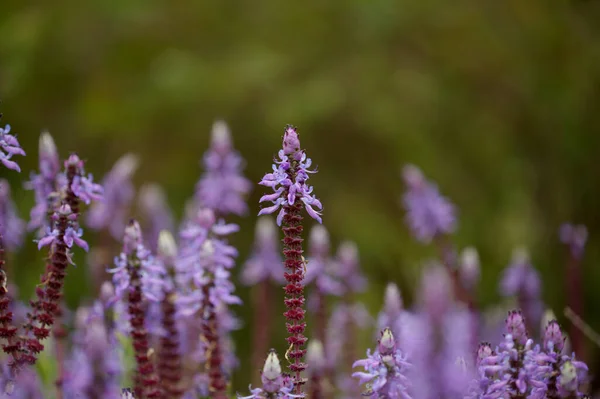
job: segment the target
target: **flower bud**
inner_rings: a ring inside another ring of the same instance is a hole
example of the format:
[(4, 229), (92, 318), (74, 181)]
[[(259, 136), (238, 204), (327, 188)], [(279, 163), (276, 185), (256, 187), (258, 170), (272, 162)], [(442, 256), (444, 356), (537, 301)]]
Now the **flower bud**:
[(173, 236), (170, 231), (166, 230), (162, 230), (159, 234), (158, 245), (158, 250), (157, 248), (158, 255), (166, 261), (172, 262), (177, 255), (177, 245)]
[(552, 351), (560, 354), (564, 347), (565, 338), (562, 333), (560, 326), (556, 320), (551, 320), (547, 325), (544, 332), (543, 342), (544, 346), (548, 351)]
[(480, 262), (478, 253), (476, 249), (472, 247), (467, 247), (462, 251), (460, 265), (460, 276), (462, 281), (466, 287), (470, 290), (474, 288), (479, 280), (480, 276)]
[(232, 145), (231, 134), (229, 128), (225, 122), (220, 120), (214, 122), (211, 133), (211, 148), (215, 150), (218, 154), (225, 154), (231, 150)]
[(216, 220), (216, 217), (213, 210), (209, 208), (202, 208), (198, 210), (196, 215), (198, 224), (202, 227), (207, 229), (211, 227), (215, 224)]
[(379, 343), (378, 349), (381, 354), (388, 354), (392, 353), (395, 349), (396, 344), (394, 335), (393, 335), (392, 331), (388, 326), (382, 331)]
[(392, 283), (388, 283), (385, 293), (384, 302), (384, 312), (388, 314), (397, 314), (401, 313), (403, 308), (402, 299), (399, 289), (396, 284)]
[(326, 228), (322, 225), (319, 224), (311, 229), (309, 237), (309, 247), (311, 256), (326, 256), (329, 251), (330, 243), (329, 233)]
[(60, 170), (60, 164), (59, 157), (56, 145), (52, 137), (49, 132), (45, 131), (40, 135), (39, 144), (39, 165), (41, 174), (48, 179), (54, 179)]
[(309, 369), (310, 373), (314, 375), (322, 373), (324, 369), (326, 364), (323, 346), (320, 340), (314, 339), (309, 341), (307, 352), (307, 362), (309, 365)]
[(477, 360), (478, 364), (480, 362), (484, 359), (488, 357), (493, 355), (493, 350), (490, 343), (486, 342), (482, 342), (479, 346), (477, 353)]
[(300, 143), (298, 134), (295, 127), (291, 125), (287, 125), (285, 131), (283, 141), (283, 150), (285, 155), (289, 155), (294, 154), (300, 151)]
[(516, 343), (524, 346), (528, 339), (526, 327), (524, 318), (520, 310), (513, 310), (513, 311), (509, 311), (508, 316), (505, 322), (505, 326), (507, 333), (511, 335)]
[(142, 243), (142, 236), (141, 229), (139, 224), (135, 219), (131, 219), (125, 229), (125, 233), (123, 242), (124, 246), (123, 252), (128, 255), (131, 255)]
[(276, 353), (272, 348), (268, 355), (263, 368), (261, 378), (263, 384), (263, 388), (266, 392), (271, 393), (278, 392), (281, 387), (283, 382), (282, 375), (282, 370), (280, 362)]

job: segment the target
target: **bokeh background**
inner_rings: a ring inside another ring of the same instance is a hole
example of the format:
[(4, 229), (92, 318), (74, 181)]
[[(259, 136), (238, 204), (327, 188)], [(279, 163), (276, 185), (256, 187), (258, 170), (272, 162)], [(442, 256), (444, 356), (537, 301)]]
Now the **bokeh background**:
[[(269, 168), (287, 122), (299, 126), (302, 143), (320, 170), (311, 180), (325, 207), (324, 222), (335, 242), (346, 238), (357, 242), (370, 287), (363, 299), (374, 314), (378, 310), (385, 282), (394, 280), (401, 286), (406, 302), (411, 303), (422, 264), (436, 253), (412, 240), (402, 218), (400, 167), (407, 162), (418, 164), (459, 207), (460, 228), (453, 241), (460, 247), (472, 245), (479, 249), (483, 274), (478, 296), (484, 305), (498, 301), (498, 278), (516, 246), (527, 246), (543, 278), (543, 297), (561, 318), (566, 301), (563, 286), (566, 251), (558, 242), (557, 229), (564, 220), (587, 224), (590, 235), (584, 262), (586, 311), (584, 319), (600, 331), (600, 268), (600, 169), (596, 160), (600, 151), (600, 2), (594, 0), (548, 1), (343, 0), (290, 2), (264, 1), (57, 0), (50, 2), (2, 1), (0, 16), (0, 107), (29, 156), (19, 160), (23, 174), (0, 170), (11, 183), (21, 216), (27, 217), (34, 196), (20, 187), (30, 171), (37, 168), (37, 142), (40, 130), (49, 129), (64, 156), (75, 149), (88, 163), (87, 169), (100, 179), (124, 152), (138, 153), (142, 163), (134, 181), (159, 183), (167, 190), (170, 205), (179, 218), (201, 172), (199, 161), (208, 144), (211, 125), (219, 117), (229, 122), (236, 146), (247, 161), (246, 176), (256, 183)], [(12, 262), (21, 297), (29, 298), (43, 268), (43, 256), (30, 240)], [(251, 212), (247, 218), (232, 218), (243, 227), (234, 240), (243, 262), (251, 247), (261, 187), (256, 186), (249, 200)], [(68, 304), (72, 307), (89, 299), (89, 275), (82, 256), (67, 279)], [(238, 310), (247, 326), (236, 335), (239, 353), (246, 367), (249, 351), (249, 307)], [(247, 378), (238, 378), (236, 385), (243, 387)], [(243, 298), (248, 298), (247, 289), (239, 288)]]

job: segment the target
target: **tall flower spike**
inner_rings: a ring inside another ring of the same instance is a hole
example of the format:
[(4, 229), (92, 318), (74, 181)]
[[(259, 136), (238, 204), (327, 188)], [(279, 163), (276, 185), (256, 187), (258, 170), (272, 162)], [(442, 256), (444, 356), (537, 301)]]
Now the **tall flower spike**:
[(307, 339), (304, 335), (305, 327), (304, 292), (305, 262), (303, 256), (301, 235), (303, 231), (301, 209), (305, 208), (309, 215), (320, 223), (321, 217), (319, 212), (322, 208), (321, 202), (312, 194), (313, 188), (306, 184), (310, 173), (309, 168), (312, 162), (300, 148), (299, 136), (295, 127), (288, 125), (285, 130), (283, 141), (283, 147), (278, 154), (279, 158), (272, 167), (273, 172), (265, 175), (259, 184), (272, 188), (274, 192), (261, 198), (260, 202), (273, 202), (272, 206), (260, 210), (259, 215), (275, 213), (278, 209), (277, 224), (283, 226), (285, 266), (287, 271), (284, 275), (287, 281), (285, 303), (287, 310), (284, 314), (288, 321), (286, 325), (289, 335), (287, 339), (289, 346), (286, 356), (291, 362), (289, 367), (294, 376), (295, 391), (298, 395), (303, 392), (302, 386), (305, 382), (301, 373), (307, 368), (303, 360), (306, 350), (304, 349)]
[(94, 230), (99, 230), (104, 228), (108, 228), (109, 232), (115, 239), (119, 239), (125, 227), (130, 204), (135, 194), (135, 190), (131, 180), (139, 164), (138, 158), (135, 154), (128, 153), (117, 160), (112, 169), (103, 180), (102, 185), (104, 188), (104, 201), (95, 203), (91, 207), (87, 216), (87, 225)]
[(203, 163), (205, 172), (198, 183), (196, 189), (196, 198), (201, 206), (211, 208), (221, 216), (231, 213), (238, 215), (244, 215), (247, 211), (247, 206), (245, 198), (251, 189), (251, 183), (241, 174), (244, 167), (244, 161), (238, 152), (234, 150), (229, 129), (224, 121), (216, 121), (213, 126), (211, 136), (211, 148), (204, 154)]
[(31, 173), (30, 181), (25, 184), (25, 188), (34, 191), (35, 200), (35, 204), (30, 213), (30, 220), (28, 224), (28, 230), (32, 231), (37, 229), (39, 233), (43, 234), (46, 228), (50, 228), (49, 217), (60, 205), (60, 199), (59, 190), (67, 186), (66, 175), (60, 172), (60, 162), (57, 149), (52, 137), (49, 132), (43, 132), (40, 137), (39, 142), (39, 174)]
[(179, 333), (176, 321), (175, 287), (173, 281), (174, 265), (177, 254), (177, 247), (174, 238), (170, 232), (164, 230), (160, 233), (158, 245), (158, 258), (168, 273), (167, 280), (169, 284), (165, 284), (163, 298), (161, 302), (162, 320), (162, 325), (164, 330), (164, 334), (160, 339), (160, 348), (158, 356), (158, 372), (161, 385), (167, 399), (174, 399), (179, 397), (183, 392), (182, 388), (180, 384), (182, 372), (181, 355), (179, 341)]
[(456, 228), (456, 213), (454, 205), (446, 198), (440, 194), (436, 185), (426, 179), (420, 169), (413, 165), (406, 165), (403, 170), (403, 178), (408, 189), (403, 198), (403, 202), (407, 212), (407, 222), (415, 238), (423, 243), (428, 244), (437, 236), (453, 233)]
[(354, 362), (353, 367), (364, 367), (364, 372), (355, 372), (352, 376), (359, 379), (360, 384), (366, 384), (366, 390), (363, 396), (368, 396), (373, 398), (406, 399), (410, 399), (411, 397), (408, 392), (409, 380), (405, 377), (405, 372), (410, 366), (401, 350), (397, 348), (395, 337), (390, 329), (386, 328), (381, 333), (377, 348), (372, 355), (369, 349), (367, 352), (367, 358)]
[(20, 167), (16, 162), (11, 160), (12, 156), (17, 155), (25, 155), (25, 151), (21, 148), (16, 136), (10, 134), (11, 129), (10, 125), (7, 125), (3, 128), (0, 127), (0, 162), (6, 167), (15, 171), (20, 172)]
[(282, 368), (278, 357), (274, 349), (271, 349), (262, 369), (261, 377), (263, 388), (250, 389), (251, 395), (247, 396), (243, 396), (237, 395), (238, 399), (281, 399), (304, 398), (303, 394), (296, 395), (292, 393), (294, 389), (293, 381), (289, 377), (282, 373)]
[(0, 236), (4, 236), (4, 244), (7, 250), (12, 251), (20, 247), (23, 239), (25, 223), (17, 216), (14, 203), (11, 198), (10, 191), (10, 187), (7, 180), (0, 179)]
[(144, 310), (144, 298), (152, 300), (159, 300), (163, 292), (162, 288), (164, 281), (163, 277), (152, 272), (160, 270), (149, 257), (148, 253), (143, 246), (140, 226), (135, 220), (131, 220), (125, 229), (125, 233), (123, 241), (123, 251), (120, 257), (116, 259), (117, 268), (111, 271), (116, 273), (113, 279), (116, 287), (117, 296), (121, 297), (126, 296), (128, 304), (129, 318), (131, 329), (130, 333), (132, 338), (137, 366), (134, 380), (136, 397), (143, 398), (162, 398), (154, 365), (150, 357), (149, 337), (146, 328), (146, 318)]

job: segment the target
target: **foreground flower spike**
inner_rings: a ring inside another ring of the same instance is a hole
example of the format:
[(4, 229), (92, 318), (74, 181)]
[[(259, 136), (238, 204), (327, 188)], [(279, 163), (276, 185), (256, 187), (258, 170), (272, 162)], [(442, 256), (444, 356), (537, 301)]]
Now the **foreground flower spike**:
[(243, 215), (247, 213), (247, 206), (245, 199), (251, 189), (251, 182), (243, 176), (244, 161), (238, 152), (234, 150), (230, 130), (224, 121), (216, 121), (212, 128), (210, 149), (204, 154), (203, 163), (205, 172), (198, 183), (196, 189), (196, 198), (201, 206), (213, 209), (220, 217), (229, 214)]
[(237, 395), (238, 399), (282, 399), (303, 398), (304, 394), (293, 394), (294, 387), (293, 382), (288, 376), (283, 374), (281, 364), (277, 355), (274, 349), (271, 349), (262, 369), (261, 377), (263, 388), (250, 389), (251, 395), (247, 396), (243, 396)]
[(288, 283), (285, 288), (286, 295), (285, 302), (287, 310), (284, 314), (288, 321), (286, 324), (289, 335), (287, 339), (289, 346), (285, 356), (292, 362), (289, 367), (293, 374), (296, 393), (302, 393), (302, 386), (305, 382), (301, 374), (307, 368), (303, 360), (306, 350), (303, 348), (307, 340), (304, 333), (306, 327), (304, 306), (303, 283), (306, 265), (303, 256), (301, 235), (303, 231), (301, 210), (304, 207), (310, 216), (321, 223), (320, 211), (322, 207), (320, 201), (312, 194), (313, 188), (307, 185), (309, 169), (312, 162), (300, 148), (299, 136), (295, 127), (288, 125), (285, 130), (283, 141), (283, 148), (278, 152), (279, 158), (273, 166), (273, 172), (265, 175), (259, 184), (272, 188), (275, 193), (262, 196), (260, 202), (273, 201), (273, 206), (261, 209), (259, 215), (275, 213), (278, 209), (277, 224), (283, 226), (285, 266), (288, 271), (284, 275)]
[(381, 333), (377, 348), (372, 355), (369, 349), (367, 352), (367, 358), (354, 362), (353, 367), (363, 367), (365, 372), (355, 372), (352, 376), (359, 379), (360, 384), (366, 384), (366, 391), (362, 394), (371, 398), (392, 399), (410, 399), (411, 397), (408, 392), (409, 382), (404, 373), (410, 366), (401, 350), (397, 348), (396, 340), (390, 328), (385, 328)]
[(270, 330), (272, 324), (273, 314), (272, 298), (273, 294), (273, 283), (281, 284), (285, 281), (281, 272), (281, 266), (282, 260), (277, 228), (271, 217), (263, 217), (258, 220), (256, 227), (254, 249), (252, 254), (245, 264), (240, 277), (242, 283), (252, 287), (253, 305), (254, 312), (253, 325), (252, 366), (255, 370), (260, 369), (264, 358), (264, 354), (269, 347), (271, 337)]
[(168, 205), (166, 195), (163, 189), (157, 184), (146, 184), (140, 188), (138, 201), (144, 224), (142, 224), (144, 235), (148, 243), (149, 248), (155, 252), (157, 249), (159, 235), (162, 230), (166, 230), (172, 232), (174, 231), (174, 218), (171, 210)]
[[(569, 256), (567, 262), (565, 283), (566, 287), (568, 305), (578, 316), (585, 317), (584, 310), (584, 297), (582, 268), (581, 264), (588, 235), (587, 228), (583, 225), (564, 224), (560, 229), (559, 234), (561, 242), (567, 246), (569, 250)], [(572, 324), (569, 333), (574, 351), (580, 356), (585, 356), (584, 341), (584, 336), (581, 330)]]
[(120, 238), (125, 227), (130, 204), (135, 194), (135, 190), (131, 180), (138, 166), (139, 162), (138, 158), (135, 154), (128, 153), (117, 160), (112, 169), (103, 180), (102, 185), (104, 188), (104, 201), (95, 203), (91, 207), (87, 216), (87, 224), (91, 229), (98, 230), (107, 228), (115, 240)]
[(175, 287), (173, 279), (174, 265), (177, 255), (177, 247), (174, 239), (172, 235), (169, 231), (163, 230), (160, 234), (158, 244), (158, 259), (163, 265), (168, 274), (161, 303), (163, 334), (160, 339), (160, 347), (158, 357), (158, 372), (160, 383), (166, 399), (175, 399), (180, 397), (183, 392), (180, 383), (182, 372), (181, 356), (179, 342), (179, 334), (176, 323)]
[(530, 261), (527, 251), (523, 249), (516, 249), (513, 254), (513, 258), (511, 264), (505, 269), (500, 284), (500, 293), (505, 296), (513, 296), (517, 298), (518, 306), (522, 310), (527, 321), (528, 330), (535, 333), (539, 327), (544, 307), (541, 298), (541, 283), (539, 274)]
[(413, 165), (406, 165), (403, 169), (402, 173), (404, 181), (408, 189), (403, 198), (403, 202), (407, 212), (407, 222), (412, 232), (416, 239), (426, 244), (430, 243), (433, 239), (439, 236), (453, 233), (456, 229), (456, 213), (454, 205), (446, 198), (440, 194), (436, 185), (426, 179), (420, 169)]
[[(128, 277), (127, 282), (121, 281), (115, 281), (118, 296), (119, 291), (126, 292), (129, 309), (129, 319), (131, 327), (131, 334), (136, 361), (135, 392), (136, 398), (142, 399), (147, 398), (163, 398), (158, 385), (158, 378), (155, 372), (154, 365), (150, 357), (151, 349), (149, 345), (148, 333), (145, 326), (145, 317), (143, 299), (148, 297), (155, 298), (156, 287), (152, 284), (143, 284), (145, 276), (148, 283), (155, 282), (147, 280), (153, 278), (145, 273), (148, 268), (148, 255), (142, 244), (142, 239), (140, 226), (135, 220), (131, 220), (125, 229), (125, 233), (123, 241), (123, 251), (121, 258), (117, 261), (118, 269), (126, 270)], [(121, 263), (124, 259), (124, 268)], [(158, 281), (156, 285), (160, 288)]]
[[(7, 125), (3, 128), (0, 127), (0, 161), (6, 168), (14, 170), (18, 172), (21, 171), (19, 166), (16, 162), (11, 160), (12, 156), (17, 155), (26, 155), (24, 151), (20, 146), (16, 136), (10, 134), (11, 129), (10, 125)], [(0, 118), (2, 116), (0, 113)]]
[(17, 215), (14, 203), (11, 198), (10, 187), (8, 183), (5, 179), (0, 179), (0, 235), (4, 237), (4, 244), (7, 250), (13, 251), (20, 247), (23, 239), (25, 224)]
[(40, 135), (39, 144), (39, 174), (31, 173), (30, 181), (25, 184), (25, 188), (34, 191), (35, 200), (35, 204), (30, 213), (30, 220), (28, 224), (28, 231), (38, 230), (40, 234), (44, 234), (45, 230), (50, 227), (49, 218), (60, 204), (60, 199), (59, 190), (66, 185), (66, 176), (60, 172), (60, 162), (58, 152), (52, 136), (48, 132), (44, 132)]

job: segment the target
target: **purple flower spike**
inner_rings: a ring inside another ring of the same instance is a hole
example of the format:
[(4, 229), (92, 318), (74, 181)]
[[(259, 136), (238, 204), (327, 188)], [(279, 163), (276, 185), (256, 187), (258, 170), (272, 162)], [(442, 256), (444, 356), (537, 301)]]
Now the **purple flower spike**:
[(116, 239), (120, 238), (126, 223), (129, 212), (129, 206), (135, 194), (135, 190), (131, 180), (134, 173), (138, 166), (138, 158), (133, 154), (126, 154), (117, 161), (112, 169), (104, 179), (102, 185), (104, 188), (104, 201), (94, 203), (90, 209), (87, 218), (87, 223), (90, 228), (97, 230), (108, 228), (112, 236)]
[(358, 378), (360, 384), (366, 384), (366, 392), (362, 394), (373, 398), (406, 399), (412, 399), (408, 392), (409, 381), (405, 374), (405, 372), (410, 366), (401, 350), (397, 348), (395, 337), (390, 329), (387, 328), (382, 331), (377, 350), (372, 355), (370, 351), (367, 351), (367, 358), (357, 361), (353, 364), (353, 368), (358, 367), (364, 367), (364, 372), (356, 372), (351, 375), (355, 378)]
[(23, 239), (25, 224), (17, 215), (14, 203), (11, 198), (10, 191), (10, 187), (7, 180), (0, 179), (0, 235), (6, 248), (11, 251), (16, 250), (21, 244)]
[(9, 134), (11, 129), (9, 124), (4, 127), (5, 128), (0, 128), (0, 162), (6, 167), (15, 171), (20, 172), (20, 168), (18, 164), (11, 160), (12, 156), (17, 155), (25, 155), (24, 150), (20, 146), (16, 136)]
[(272, 188), (275, 193), (264, 195), (259, 202), (273, 202), (272, 206), (261, 209), (258, 215), (271, 214), (279, 210), (276, 223), (280, 226), (286, 213), (286, 206), (294, 206), (297, 200), (301, 202), (309, 215), (320, 223), (322, 222), (321, 216), (322, 204), (312, 193), (313, 187), (306, 184), (310, 173), (316, 173), (310, 169), (312, 161), (300, 147), (298, 135), (295, 127), (288, 125), (284, 133), (283, 148), (278, 154), (279, 158), (272, 167), (273, 172), (265, 175), (259, 184)]
[(251, 182), (241, 174), (244, 167), (244, 161), (238, 152), (234, 150), (228, 126), (222, 121), (218, 121), (213, 124), (211, 146), (204, 156), (203, 161), (205, 172), (196, 186), (196, 198), (202, 206), (213, 209), (220, 215), (225, 215), (231, 213), (238, 215), (247, 214), (247, 206), (245, 198), (251, 189)]
[(71, 168), (78, 171), (78, 173), (74, 178), (70, 188), (77, 197), (86, 204), (90, 204), (91, 201), (103, 201), (103, 190), (102, 186), (93, 182), (93, 178), (91, 174), (85, 175), (83, 168), (84, 162), (75, 154), (71, 154), (69, 158), (65, 162), (65, 168)]
[(435, 236), (453, 233), (456, 229), (456, 213), (454, 205), (446, 198), (440, 194), (436, 185), (430, 182), (425, 178), (420, 169), (413, 165), (406, 165), (403, 170), (403, 177), (408, 190), (403, 197), (403, 202), (407, 212), (407, 222), (415, 238), (423, 243), (427, 244), (431, 242)]
[(587, 228), (583, 225), (563, 224), (559, 231), (559, 236), (562, 243), (569, 246), (571, 253), (574, 258), (579, 260), (583, 257), (585, 246), (588, 236)]
[(258, 220), (256, 227), (254, 251), (250, 258), (245, 264), (241, 277), (242, 284), (252, 286), (262, 281), (269, 280), (281, 284), (284, 280), (281, 270), (282, 259), (280, 253), (280, 247), (278, 237), (278, 231), (275, 224), (271, 218), (265, 217)]

